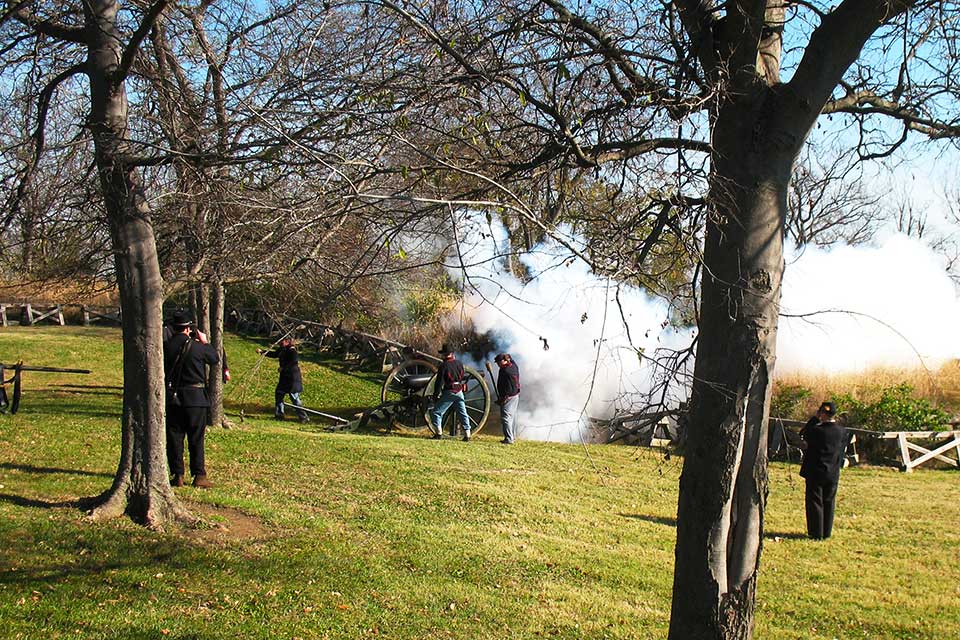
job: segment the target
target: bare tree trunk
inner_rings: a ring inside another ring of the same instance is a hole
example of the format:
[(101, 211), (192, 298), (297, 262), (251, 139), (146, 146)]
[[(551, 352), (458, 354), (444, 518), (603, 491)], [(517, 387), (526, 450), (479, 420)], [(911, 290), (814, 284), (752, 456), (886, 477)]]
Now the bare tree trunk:
[(762, 544), (763, 520), (768, 488), (766, 450), (768, 410), (775, 357), (776, 335), (783, 268), (783, 229), (790, 172), (801, 140), (788, 130), (774, 126), (773, 96), (728, 105), (739, 117), (720, 112), (714, 130), (714, 161), (711, 188), (712, 211), (707, 229), (697, 355), (678, 508), (678, 527), (670, 638), (744, 639), (752, 637), (756, 583)]
[(188, 286), (188, 308), (190, 317), (196, 320), (198, 313), (198, 303), (197, 299), (198, 295), (198, 288), (192, 284)]
[(222, 282), (218, 281), (209, 285), (211, 319), (209, 336), (211, 345), (221, 355), (220, 364), (210, 369), (208, 383), (211, 418), (211, 425), (229, 427), (230, 425), (225, 416), (223, 405), (224, 387), (222, 375), (224, 363), (226, 359), (223, 343), (224, 315), (224, 287)]
[(112, 0), (87, 0), (85, 11), (91, 103), (89, 126), (93, 134), (97, 168), (110, 229), (122, 309), (124, 394), (123, 399), (121, 456), (114, 482), (93, 512), (94, 517), (111, 517), (126, 512), (132, 519), (157, 528), (173, 518), (193, 519), (178, 502), (170, 487), (165, 451), (164, 372), (161, 341), (163, 284), (160, 273), (149, 207), (136, 172), (126, 161), (127, 101), (124, 83), (117, 73), (122, 54), (121, 39), (115, 26), (119, 4)]
[(21, 258), (21, 267), (25, 276), (31, 274), (34, 268), (36, 245), (36, 229), (34, 216), (32, 212), (28, 212), (23, 218), (21, 222), (21, 239), (22, 243)]
[(211, 332), (210, 309), (210, 286), (206, 283), (200, 283), (195, 286), (196, 296), (196, 320), (198, 328), (208, 336)]

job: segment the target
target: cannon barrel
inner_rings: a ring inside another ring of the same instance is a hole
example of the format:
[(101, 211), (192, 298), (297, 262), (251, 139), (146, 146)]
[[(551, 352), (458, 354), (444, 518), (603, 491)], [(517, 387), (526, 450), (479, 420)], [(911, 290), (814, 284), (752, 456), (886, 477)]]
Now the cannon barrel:
[(403, 378), (401, 384), (405, 387), (411, 390), (418, 391), (426, 388), (429, 383), (432, 379), (434, 374), (429, 374), (409, 375)]

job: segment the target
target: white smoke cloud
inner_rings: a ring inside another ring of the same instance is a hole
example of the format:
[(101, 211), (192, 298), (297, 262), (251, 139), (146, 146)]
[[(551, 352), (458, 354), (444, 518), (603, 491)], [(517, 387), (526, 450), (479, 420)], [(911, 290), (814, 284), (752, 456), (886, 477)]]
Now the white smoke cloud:
[[(535, 277), (525, 284), (510, 274), (498, 254), (507, 244), (502, 225), (474, 220), (460, 228), (466, 277), (464, 310), (479, 331), (493, 333), (501, 350), (511, 353), (519, 365), (523, 387), (518, 422), (521, 438), (566, 441), (580, 440), (582, 416), (605, 418), (651, 389), (655, 369), (647, 360), (639, 358), (634, 347), (649, 355), (659, 348), (684, 348), (690, 344), (693, 328), (678, 330), (666, 324), (668, 305), (636, 288), (622, 287), (619, 296), (634, 341), (631, 348), (614, 296), (614, 284), (599, 278), (581, 261), (559, 246), (543, 245), (521, 259)], [(960, 316), (960, 305), (954, 285), (946, 274), (944, 260), (919, 241), (894, 233), (876, 247), (788, 248), (781, 309), (784, 315), (814, 314), (804, 319), (782, 317), (779, 325), (777, 373), (801, 371), (831, 373), (860, 370), (877, 365), (919, 366), (921, 357), (928, 368), (960, 355), (960, 333), (954, 327)], [(676, 388), (672, 402), (685, 398), (688, 391)]]
[(546, 244), (521, 259), (535, 277), (525, 284), (511, 274), (495, 252), (506, 245), (504, 228), (496, 223), (480, 226), (475, 224), (467, 233), (463, 258), (467, 274), (465, 309), (479, 332), (492, 332), (501, 351), (511, 353), (520, 368), (522, 389), (518, 420), (520, 438), (575, 442), (581, 438), (580, 426), (583, 415), (600, 418), (613, 416), (616, 401), (625, 402), (651, 389), (655, 367), (638, 356), (638, 350), (649, 356), (659, 347), (681, 347), (689, 345), (691, 333), (664, 326), (669, 312), (666, 305), (636, 288), (621, 287), (619, 298), (633, 338), (632, 347), (615, 301), (615, 284), (595, 276), (586, 265), (560, 246)]
[(946, 273), (944, 260), (920, 241), (900, 234), (891, 234), (876, 247), (839, 246), (828, 250), (806, 247), (801, 254), (789, 247), (780, 311), (787, 316), (842, 309), (857, 314), (822, 313), (803, 319), (783, 317), (779, 326), (777, 371), (781, 373), (804, 371), (829, 373), (859, 371), (877, 365), (915, 367), (924, 364), (931, 367), (960, 355), (960, 335), (956, 328), (960, 313), (956, 289)]

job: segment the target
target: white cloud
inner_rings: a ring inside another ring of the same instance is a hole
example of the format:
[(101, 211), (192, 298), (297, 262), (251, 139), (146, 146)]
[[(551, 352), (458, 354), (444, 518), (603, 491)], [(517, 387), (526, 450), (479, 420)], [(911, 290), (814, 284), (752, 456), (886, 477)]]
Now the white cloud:
[[(498, 255), (506, 243), (502, 225), (474, 220), (460, 227), (464, 263), (469, 265), (464, 310), (479, 331), (495, 334), (499, 348), (512, 354), (520, 367), (523, 388), (518, 420), (523, 439), (578, 440), (581, 416), (610, 417), (625, 402), (650, 390), (654, 369), (631, 347), (614, 299), (613, 285), (594, 275), (582, 261), (571, 257), (570, 251), (553, 245), (542, 246), (522, 259), (536, 277), (526, 284), (511, 275)], [(828, 250), (807, 247), (802, 253), (788, 247), (781, 308), (784, 314), (816, 314), (806, 319), (781, 318), (778, 336), (778, 373), (855, 371), (882, 364), (908, 366), (934, 366), (946, 359), (960, 356), (960, 302), (941, 258), (921, 242), (895, 233), (876, 247), (838, 246)], [(636, 347), (648, 355), (659, 347), (682, 348), (690, 344), (692, 329), (676, 330), (664, 324), (669, 314), (666, 304), (635, 288), (623, 287), (619, 296)], [(673, 402), (686, 396), (686, 390), (675, 390)], [(816, 313), (839, 310), (851, 313)]]

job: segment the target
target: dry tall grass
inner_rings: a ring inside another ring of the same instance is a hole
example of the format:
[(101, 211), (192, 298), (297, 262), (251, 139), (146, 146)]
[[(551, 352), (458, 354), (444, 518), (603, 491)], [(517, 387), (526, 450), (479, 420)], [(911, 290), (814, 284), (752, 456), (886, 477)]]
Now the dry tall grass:
[(0, 280), (0, 299), (5, 302), (12, 303), (39, 303), (73, 305), (81, 304), (107, 306), (116, 306), (119, 302), (119, 294), (113, 286), (105, 283), (49, 282), (20, 281)]
[(867, 402), (877, 400), (883, 389), (906, 383), (912, 387), (916, 397), (928, 400), (936, 406), (950, 413), (960, 413), (960, 361), (952, 360), (935, 369), (878, 367), (861, 372), (838, 374), (824, 374), (812, 372), (790, 373), (777, 378), (776, 385), (799, 385), (813, 392), (807, 402), (807, 414), (812, 415), (821, 401), (831, 397), (847, 393), (859, 400)]

